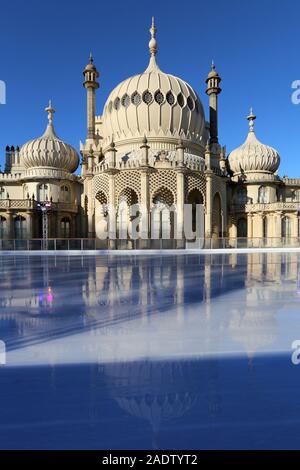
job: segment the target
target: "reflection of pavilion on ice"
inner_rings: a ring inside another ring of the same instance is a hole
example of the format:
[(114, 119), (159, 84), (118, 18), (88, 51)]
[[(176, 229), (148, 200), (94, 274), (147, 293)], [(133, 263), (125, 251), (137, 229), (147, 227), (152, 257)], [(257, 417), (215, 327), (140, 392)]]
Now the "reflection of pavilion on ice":
[[(2, 261), (1, 269), (6, 271), (6, 276), (1, 278), (1, 321), (15, 322), (19, 336), (25, 339), (28, 334), (38, 334), (52, 327), (56, 331), (72, 323), (78, 325), (78, 331), (90, 325), (105, 326), (116, 322), (120, 324), (130, 319), (139, 319), (144, 324), (155, 314), (163, 315), (164, 311), (175, 310), (178, 325), (189, 322), (188, 308), (201, 306), (201, 313), (205, 312), (204, 317), (199, 314), (199, 321), (207, 334), (207, 342), (210, 336), (215, 340), (217, 328), (221, 331), (227, 328), (233, 339), (244, 345), (245, 350), (249, 353), (271, 343), (276, 337), (276, 313), (274, 305), (279, 309), (295, 294), (295, 283), (298, 284), (299, 268), (296, 254), (260, 254), (254, 253), (245, 258), (235, 254), (210, 257), (179, 256), (173, 257), (166, 256), (149, 258), (145, 257), (125, 257), (69, 258), (61, 264), (59, 258), (42, 259), (42, 267), (38, 267), (32, 259), (26, 258), (21, 266), (14, 257), (9, 261)], [(236, 291), (239, 287), (240, 303), (239, 308), (229, 304), (225, 307), (229, 314), (220, 316), (214, 304), (215, 300), (227, 293)], [(74, 271), (71, 281), (66, 284), (65, 277)], [(277, 284), (282, 281), (281, 290), (277, 290)], [(248, 261), (245, 266), (244, 259)]]
[(218, 361), (207, 363), (195, 360), (185, 360), (183, 361), (146, 361), (127, 363), (108, 364), (103, 366), (104, 377), (111, 395), (122, 409), (134, 417), (145, 420), (149, 423), (152, 435), (153, 448), (158, 448), (159, 432), (165, 423), (171, 420), (179, 419), (191, 410), (201, 400), (207, 400), (206, 408), (212, 419), (219, 410), (220, 406), (220, 398), (217, 393), (218, 369)]
[[(45, 343), (48, 354), (48, 364), (52, 364), (51, 379), (55, 384), (55, 366), (59, 357), (64, 357), (65, 342), (60, 342), (58, 347), (50, 348), (50, 340), (64, 335), (71, 338), (74, 333), (87, 334), (78, 338), (90, 350), (97, 346), (99, 369), (93, 366), (91, 380), (96, 383), (104, 379), (109, 393), (121, 409), (132, 416), (148, 422), (153, 435), (153, 446), (158, 447), (159, 434), (170, 420), (179, 420), (200, 404), (208, 420), (213, 420), (222, 410), (222, 400), (219, 394), (220, 366), (222, 356), (201, 360), (190, 351), (193, 358), (182, 358), (181, 353), (190, 347), (188, 325), (192, 328), (199, 343), (211, 350), (226, 340), (242, 347), (250, 359), (273, 344), (278, 336), (277, 325), (277, 312), (292, 301), (297, 293), (299, 266), (297, 254), (253, 254), (247, 256), (236, 254), (207, 257), (201, 256), (141, 256), (81, 258), (42, 258), (42, 267), (28, 256), (20, 266), (17, 259), (1, 260), (0, 268), (8, 274), (1, 277), (1, 304), (0, 323), (11, 322), (19, 338), (18, 348), (25, 346), (34, 338)], [(156, 347), (163, 349), (159, 328), (175, 335), (177, 355), (153, 360), (152, 354)], [(149, 351), (149, 357), (119, 360), (125, 350), (135, 351), (140, 345), (132, 344), (132, 328), (146, 333), (141, 340), (146, 342), (143, 351)], [(92, 392), (90, 405), (91, 415), (100, 413), (97, 393)], [(46, 298), (50, 286), (51, 298)], [(41, 291), (45, 297), (40, 299)]]

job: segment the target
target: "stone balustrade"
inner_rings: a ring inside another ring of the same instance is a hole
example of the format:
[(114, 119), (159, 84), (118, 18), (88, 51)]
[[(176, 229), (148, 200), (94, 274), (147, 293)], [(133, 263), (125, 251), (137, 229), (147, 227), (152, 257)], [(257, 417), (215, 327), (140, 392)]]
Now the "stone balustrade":
[[(0, 210), (9, 210), (7, 209), (14, 210), (37, 210), (37, 201), (30, 198), (26, 199), (4, 199), (0, 200)], [(73, 203), (61, 202), (53, 202), (51, 206), (51, 210), (56, 211), (64, 211), (74, 213), (78, 213), (78, 205)]]
[[(126, 161), (121, 160), (117, 161), (116, 164), (115, 169), (120, 170), (140, 169), (141, 167), (140, 163), (138, 159), (130, 159)], [(177, 167), (177, 160), (158, 160), (153, 163), (149, 162), (149, 166), (153, 168), (168, 168), (173, 169)], [(204, 162), (200, 161), (194, 161), (192, 162), (186, 162), (185, 167), (193, 171), (204, 171)], [(97, 174), (105, 172), (109, 169), (108, 163), (104, 161), (94, 167), (94, 174)], [(220, 170), (220, 174), (224, 175), (223, 174)]]
[(18, 181), (22, 177), (22, 173), (0, 173), (0, 181), (8, 182), (15, 181), (15, 180)]
[(284, 176), (283, 181), (286, 184), (284, 185), (295, 186), (300, 186), (300, 178), (291, 178), (285, 177)]
[(263, 212), (286, 211), (300, 211), (300, 202), (294, 201), (296, 202), (283, 202), (265, 203), (243, 204), (233, 204), (231, 207), (231, 212), (244, 212), (248, 213), (253, 212)]

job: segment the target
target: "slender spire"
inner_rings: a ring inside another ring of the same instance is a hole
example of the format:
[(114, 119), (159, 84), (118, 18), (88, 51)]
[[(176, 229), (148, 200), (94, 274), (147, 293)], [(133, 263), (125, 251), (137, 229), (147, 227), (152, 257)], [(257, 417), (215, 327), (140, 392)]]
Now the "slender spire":
[(90, 53), (89, 60), (90, 64), (93, 64), (93, 56), (91, 51)]
[(48, 121), (51, 126), (53, 122), (53, 116), (55, 112), (55, 110), (52, 106), (52, 103), (50, 99), (48, 105), (45, 109), (45, 110), (48, 114)]
[(149, 47), (151, 56), (156, 55), (157, 49), (156, 33), (157, 29), (156, 30), (155, 24), (154, 17), (152, 17), (152, 23), (150, 29), (151, 39), (149, 43)]
[(247, 115), (247, 119), (249, 122), (249, 132), (254, 132), (254, 120), (256, 119), (256, 115), (253, 113), (253, 109), (251, 106), (250, 111), (250, 112), (248, 116)]
[(48, 124), (44, 133), (43, 136), (52, 137), (57, 137), (57, 136), (54, 129), (53, 122), (53, 118), (55, 111), (56, 110), (52, 107), (52, 103), (50, 99), (48, 105), (45, 109), (45, 110), (48, 114)]
[(159, 68), (156, 62), (156, 56), (158, 47), (156, 37), (156, 32), (157, 30), (155, 24), (154, 17), (152, 17), (152, 22), (151, 26), (149, 30), (151, 35), (151, 38), (149, 42), (150, 60), (149, 64), (146, 70), (146, 72), (150, 72), (151, 71)]

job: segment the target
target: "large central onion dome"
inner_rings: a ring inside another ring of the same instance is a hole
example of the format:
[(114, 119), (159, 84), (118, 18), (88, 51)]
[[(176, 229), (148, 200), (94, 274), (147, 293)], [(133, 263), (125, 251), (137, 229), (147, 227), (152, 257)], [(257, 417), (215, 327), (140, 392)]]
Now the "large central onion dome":
[(142, 73), (126, 79), (111, 92), (104, 106), (103, 119), (103, 127), (104, 149), (113, 139), (117, 146), (126, 145), (126, 141), (134, 142), (135, 138), (139, 143), (141, 139), (146, 134), (150, 145), (151, 140), (169, 142), (176, 141), (180, 138), (205, 146), (207, 138), (207, 134), (203, 106), (198, 96), (191, 86), (179, 78), (161, 71), (156, 61), (157, 43), (155, 36), (156, 29), (153, 21), (150, 29), (151, 39), (149, 43), (150, 55), (150, 61), (146, 70)]
[(246, 141), (239, 147), (231, 152), (228, 158), (230, 168), (236, 176), (245, 173), (248, 178), (252, 176), (255, 178), (259, 174), (263, 173), (268, 174), (274, 174), (278, 168), (280, 163), (280, 157), (277, 151), (273, 148), (260, 142), (256, 137), (254, 130), (254, 121), (256, 118), (251, 109), (250, 114), (247, 118), (249, 122), (249, 132)]
[(53, 124), (53, 115), (55, 111), (52, 107), (50, 100), (49, 105), (45, 110), (48, 112), (48, 125), (43, 135), (24, 144), (21, 148), (20, 152), (21, 160), (26, 170), (37, 168), (41, 169), (42, 168), (60, 170), (70, 173), (74, 172), (77, 168), (79, 163), (79, 158), (75, 149), (70, 145), (64, 142), (56, 135)]

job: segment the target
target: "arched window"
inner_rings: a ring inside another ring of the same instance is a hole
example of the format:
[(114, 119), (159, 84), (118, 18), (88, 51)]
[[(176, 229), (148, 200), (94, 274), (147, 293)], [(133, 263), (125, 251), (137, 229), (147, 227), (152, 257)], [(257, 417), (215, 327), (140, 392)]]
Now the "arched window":
[(241, 218), (238, 220), (237, 227), (237, 237), (240, 238), (246, 238), (247, 236), (247, 219), (243, 218)]
[(153, 199), (154, 206), (153, 211), (153, 220), (154, 238), (160, 238), (169, 239), (172, 237), (171, 230), (172, 218), (172, 214), (169, 207), (164, 200), (158, 196)]
[(282, 201), (282, 194), (281, 190), (277, 187), (276, 188), (276, 200), (277, 202)]
[(121, 239), (127, 239), (128, 237), (129, 215), (129, 208), (127, 204), (127, 199), (125, 195), (121, 195), (119, 199), (118, 211), (117, 216), (117, 221), (118, 237)]
[[(203, 205), (203, 197), (201, 192), (197, 189), (193, 189), (188, 195), (188, 204), (192, 204), (192, 230), (195, 234), (197, 227), (197, 205)], [(198, 227), (199, 225), (200, 221), (198, 221)], [(204, 220), (201, 222), (204, 223)]]
[(17, 216), (14, 220), (14, 224), (15, 238), (18, 239), (22, 239), (26, 238), (27, 233), (26, 228), (26, 220), (25, 218), (21, 216)]
[(160, 238), (169, 239), (174, 237), (174, 213), (173, 209), (174, 199), (173, 195), (169, 189), (165, 188), (161, 188), (156, 194), (153, 198), (153, 204), (151, 218), (152, 227), (151, 228), (151, 235), (154, 238)]
[(258, 192), (258, 203), (268, 203), (268, 188), (263, 186), (260, 186)]
[(282, 218), (282, 237), (285, 238), (290, 238), (291, 236), (291, 221), (289, 217), (287, 216), (286, 216)]
[(38, 200), (42, 202), (44, 201), (48, 201), (49, 200), (48, 185), (46, 184), (40, 184), (38, 188)]
[(70, 191), (68, 186), (64, 185), (60, 187), (60, 201), (69, 203), (70, 201)]
[(0, 237), (1, 239), (5, 238), (6, 234), (7, 226), (7, 222), (5, 217), (1, 216), (0, 217)]
[(61, 233), (61, 238), (70, 238), (71, 231), (70, 228), (70, 219), (67, 217), (65, 217), (61, 219), (61, 225), (60, 223)]
[(246, 204), (247, 202), (247, 189), (244, 187), (242, 187), (237, 190), (237, 203), (240, 204)]
[(5, 191), (6, 190), (2, 187), (0, 187), (0, 200), (2, 200), (6, 198)]
[(212, 233), (214, 238), (222, 237), (223, 228), (222, 227), (222, 221), (221, 202), (221, 198), (219, 194), (220, 193), (216, 193), (213, 199), (212, 223)]
[(132, 223), (135, 218), (139, 217), (139, 213), (138, 209), (138, 195), (132, 188), (126, 187), (120, 194), (118, 198), (117, 223), (118, 238), (123, 239), (127, 239), (129, 234), (133, 227)]

